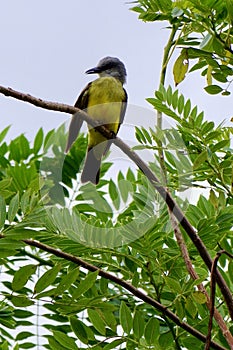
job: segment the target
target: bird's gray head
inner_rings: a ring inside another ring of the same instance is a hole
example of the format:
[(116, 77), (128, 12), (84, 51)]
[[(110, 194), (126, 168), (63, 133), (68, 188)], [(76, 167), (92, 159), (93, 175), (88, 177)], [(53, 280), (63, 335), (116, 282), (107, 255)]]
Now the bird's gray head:
[(101, 59), (97, 65), (97, 66), (86, 71), (87, 74), (92, 74), (97, 73), (102, 77), (110, 76), (120, 80), (123, 85), (126, 81), (126, 74), (127, 76), (126, 70), (124, 65), (118, 58), (114, 57), (106, 57), (102, 59)]

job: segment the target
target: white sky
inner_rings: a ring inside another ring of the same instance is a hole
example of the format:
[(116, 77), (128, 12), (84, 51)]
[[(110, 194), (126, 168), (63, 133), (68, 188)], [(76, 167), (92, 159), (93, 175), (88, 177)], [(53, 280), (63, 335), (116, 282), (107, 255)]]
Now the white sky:
[[(152, 97), (158, 85), (163, 50), (169, 31), (165, 29), (165, 23), (144, 23), (138, 20), (137, 14), (129, 10), (129, 6), (122, 0), (71, 0), (67, 1), (43, 0), (37, 2), (26, 0), (17, 1), (9, 0), (0, 3), (0, 30), (1, 34), (0, 79), (0, 84), (47, 100), (70, 104), (74, 103), (78, 95), (87, 82), (95, 78), (84, 74), (85, 70), (96, 65), (100, 58), (110, 55), (119, 57), (126, 65), (128, 76), (126, 88), (129, 96), (129, 103), (151, 109), (153, 108), (145, 101), (145, 97)], [(9, 137), (15, 137), (24, 132), (29, 139), (33, 139), (36, 132), (41, 125), (45, 130), (57, 127), (68, 118), (65, 114), (46, 111), (13, 99), (0, 95), (0, 131), (7, 125), (12, 125)], [(199, 73), (192, 73), (179, 87), (186, 97), (191, 99), (194, 104), (198, 104), (200, 110), (204, 109), (207, 117), (220, 123), (224, 119), (229, 120), (232, 115), (232, 97), (211, 96), (204, 92), (205, 79), (199, 77)], [(170, 73), (167, 82), (174, 86)], [(168, 67), (172, 72), (172, 65)]]

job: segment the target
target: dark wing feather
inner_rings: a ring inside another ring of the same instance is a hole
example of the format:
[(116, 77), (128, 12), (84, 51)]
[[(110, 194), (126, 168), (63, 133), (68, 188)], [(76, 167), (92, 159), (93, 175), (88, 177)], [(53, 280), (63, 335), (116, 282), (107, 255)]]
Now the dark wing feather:
[(120, 127), (124, 120), (126, 110), (127, 106), (128, 96), (126, 90), (123, 88), (125, 95), (123, 100), (122, 101), (121, 111), (119, 124), (118, 127), (116, 134), (118, 133)]
[[(127, 106), (128, 96), (126, 90), (123, 88), (125, 95), (122, 105), (121, 112), (120, 120), (120, 124), (122, 124), (124, 119)], [(120, 128), (120, 125), (119, 126)], [(118, 129), (119, 131), (119, 128)]]
[[(78, 113), (77, 113), (72, 116), (71, 122), (69, 128), (68, 138), (66, 148), (66, 152), (68, 152), (73, 143), (76, 139), (82, 126), (83, 120)], [(74, 106), (80, 109), (84, 110), (88, 107), (89, 90), (91, 83), (89, 83), (80, 94)]]

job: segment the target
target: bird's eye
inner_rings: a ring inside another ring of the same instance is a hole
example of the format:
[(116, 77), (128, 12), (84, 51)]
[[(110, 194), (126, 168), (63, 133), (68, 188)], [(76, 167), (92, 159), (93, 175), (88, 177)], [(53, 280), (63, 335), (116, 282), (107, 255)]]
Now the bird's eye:
[(111, 74), (112, 70), (113, 69), (107, 69), (104, 71), (108, 74)]

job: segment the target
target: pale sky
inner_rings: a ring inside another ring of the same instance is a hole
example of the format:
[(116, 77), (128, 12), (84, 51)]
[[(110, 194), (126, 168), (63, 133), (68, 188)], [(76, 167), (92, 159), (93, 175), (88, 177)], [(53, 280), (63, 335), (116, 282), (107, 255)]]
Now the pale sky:
[[(87, 83), (96, 77), (83, 74), (86, 70), (96, 65), (99, 60), (107, 55), (119, 57), (126, 65), (128, 75), (126, 89), (129, 96), (129, 103), (152, 110), (151, 106), (145, 101), (145, 97), (152, 97), (158, 85), (163, 49), (170, 31), (165, 28), (165, 23), (144, 23), (137, 18), (137, 14), (129, 10), (130, 5), (122, 0), (71, 0), (67, 1), (43, 0), (37, 2), (26, 0), (17, 1), (9, 0), (0, 3), (0, 21), (1, 43), (0, 85), (6, 86), (51, 101), (65, 103), (73, 105), (79, 93)], [(0, 95), (1, 110), (0, 121), (1, 131), (6, 125), (12, 124), (9, 139), (23, 133), (31, 140), (40, 126), (47, 131), (58, 126), (64, 121), (68, 119), (67, 115), (39, 109), (31, 105)], [(212, 119), (219, 123), (224, 119), (229, 120), (232, 116), (232, 97), (211, 96), (204, 92), (205, 79), (197, 73), (192, 73), (179, 87), (182, 93), (194, 103), (200, 105), (199, 110), (205, 109), (207, 119)], [(174, 86), (170, 72), (166, 81)], [(172, 72), (172, 64), (168, 69)]]

